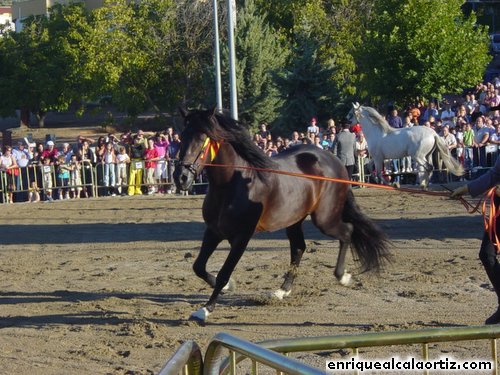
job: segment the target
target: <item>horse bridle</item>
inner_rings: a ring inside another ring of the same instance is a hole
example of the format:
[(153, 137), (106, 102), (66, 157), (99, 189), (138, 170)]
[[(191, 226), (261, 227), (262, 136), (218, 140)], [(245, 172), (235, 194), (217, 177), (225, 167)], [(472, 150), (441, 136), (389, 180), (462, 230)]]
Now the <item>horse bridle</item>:
[(197, 163), (198, 159), (203, 155), (204, 155), (206, 151), (210, 144), (210, 138), (207, 137), (193, 162), (190, 162), (178, 161), (178, 165), (185, 168), (190, 172), (196, 176), (198, 168), (200, 167), (201, 163)]
[[(360, 120), (362, 116), (360, 112), (360, 107), (356, 108), (354, 106), (352, 111), (353, 115), (357, 122), (359, 122), (359, 120)], [(348, 119), (351, 120), (353, 119)]]

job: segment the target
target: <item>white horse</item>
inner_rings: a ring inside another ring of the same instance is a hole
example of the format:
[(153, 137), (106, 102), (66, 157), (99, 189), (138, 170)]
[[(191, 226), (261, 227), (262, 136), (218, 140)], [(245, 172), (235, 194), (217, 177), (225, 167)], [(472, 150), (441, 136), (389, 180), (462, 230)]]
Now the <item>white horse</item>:
[(385, 159), (398, 159), (406, 156), (410, 156), (415, 160), (418, 165), (418, 175), (421, 187), (426, 189), (433, 169), (432, 160), (432, 153), (437, 148), (441, 158), (449, 172), (457, 176), (463, 175), (464, 171), (459, 162), (452, 157), (446, 145), (439, 135), (431, 128), (423, 126), (416, 126), (398, 129), (392, 128), (384, 118), (374, 109), (370, 107), (361, 106), (357, 103), (353, 103), (353, 107), (346, 118), (353, 124), (360, 123), (366, 138), (369, 152), (374, 162), (378, 177), (380, 181), (384, 181), (382, 177), (383, 164)]

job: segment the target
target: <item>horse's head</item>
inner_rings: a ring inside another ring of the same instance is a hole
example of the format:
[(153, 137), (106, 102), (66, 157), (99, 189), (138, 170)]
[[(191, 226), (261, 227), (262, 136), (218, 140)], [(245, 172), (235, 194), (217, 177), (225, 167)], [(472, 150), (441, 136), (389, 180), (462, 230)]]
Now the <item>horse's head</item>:
[(211, 123), (214, 118), (215, 110), (203, 111), (196, 111), (188, 112), (184, 109), (180, 109), (180, 113), (184, 120), (184, 128), (181, 134), (181, 144), (179, 154), (179, 159), (174, 172), (174, 179), (177, 187), (183, 190), (188, 190), (202, 170), (209, 154), (213, 150), (214, 146), (211, 139), (207, 135), (207, 130), (213, 127)]
[(356, 102), (357, 103), (352, 103), (352, 109), (351, 109), (346, 117), (346, 118), (351, 124), (355, 124), (358, 123), (361, 117), (361, 106), (360, 104)]

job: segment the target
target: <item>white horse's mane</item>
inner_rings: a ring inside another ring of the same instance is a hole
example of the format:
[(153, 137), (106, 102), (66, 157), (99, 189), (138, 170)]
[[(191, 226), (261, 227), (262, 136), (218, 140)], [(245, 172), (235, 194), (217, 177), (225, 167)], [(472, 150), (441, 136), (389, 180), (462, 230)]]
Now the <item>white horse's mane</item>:
[(385, 132), (387, 132), (393, 130), (393, 129), (388, 123), (384, 117), (377, 111), (374, 108), (370, 107), (363, 106), (362, 108), (366, 113), (372, 123), (378, 126)]

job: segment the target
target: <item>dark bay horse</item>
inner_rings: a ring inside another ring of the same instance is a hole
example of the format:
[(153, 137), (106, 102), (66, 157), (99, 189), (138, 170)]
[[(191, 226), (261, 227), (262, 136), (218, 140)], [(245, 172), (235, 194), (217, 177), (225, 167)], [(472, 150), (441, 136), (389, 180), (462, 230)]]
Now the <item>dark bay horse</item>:
[[(389, 255), (386, 236), (357, 206), (349, 184), (317, 180), (266, 172), (261, 170), (239, 168), (235, 166), (263, 169), (269, 169), (344, 179), (348, 178), (346, 169), (334, 155), (311, 145), (296, 146), (271, 159), (251, 141), (250, 133), (238, 122), (227, 116), (216, 114), (214, 110), (197, 110), (189, 112), (181, 110), (184, 121), (179, 159), (175, 172), (175, 180), (178, 187), (186, 191), (205, 166), (209, 183), (209, 187), (203, 205), (203, 216), (206, 226), (200, 252), (193, 266), (194, 272), (214, 289), (206, 305), (192, 314), (191, 319), (203, 321), (213, 312), (218, 296), (230, 281), (230, 277), (254, 233), (261, 231), (273, 231), (285, 228), (290, 244), (291, 264), (280, 288), (273, 295), (281, 299), (289, 294), (303, 254), (306, 247), (302, 226), (303, 221), (310, 214), (313, 223), (325, 234), (339, 239), (340, 247), (335, 273), (336, 278), (345, 286), (352, 276), (343, 269), (346, 253), (351, 244), (362, 271), (379, 270)], [(207, 261), (224, 238), (230, 243), (230, 252), (216, 277), (206, 271)], [(225, 167), (209, 166), (211, 164), (227, 165)]]

